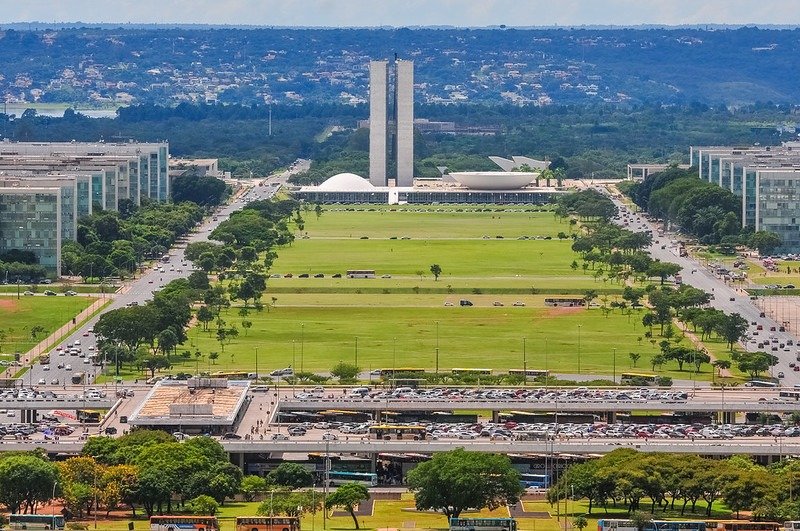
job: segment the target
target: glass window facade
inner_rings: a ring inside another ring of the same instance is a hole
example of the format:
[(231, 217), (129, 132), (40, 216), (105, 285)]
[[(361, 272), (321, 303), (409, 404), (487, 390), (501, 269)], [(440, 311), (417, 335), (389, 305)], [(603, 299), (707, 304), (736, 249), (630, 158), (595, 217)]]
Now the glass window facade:
[(37, 258), (38, 263), (59, 275), (60, 271), (60, 257), (61, 235), (60, 217), (62, 189), (55, 188), (51, 189), (33, 189), (5, 190), (0, 193), (0, 251), (8, 251), (18, 249), (33, 252)]

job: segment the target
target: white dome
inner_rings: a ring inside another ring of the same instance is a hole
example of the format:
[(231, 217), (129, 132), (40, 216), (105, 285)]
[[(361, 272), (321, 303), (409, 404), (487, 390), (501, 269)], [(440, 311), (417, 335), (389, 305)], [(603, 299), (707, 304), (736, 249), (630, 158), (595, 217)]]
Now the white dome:
[(511, 190), (521, 188), (531, 183), (539, 174), (538, 172), (501, 172), (482, 171), (478, 172), (453, 172), (449, 174), (454, 179), (467, 188), (478, 190)]
[(367, 180), (353, 173), (340, 173), (329, 178), (319, 185), (317, 189), (324, 191), (360, 191), (373, 190), (375, 187)]

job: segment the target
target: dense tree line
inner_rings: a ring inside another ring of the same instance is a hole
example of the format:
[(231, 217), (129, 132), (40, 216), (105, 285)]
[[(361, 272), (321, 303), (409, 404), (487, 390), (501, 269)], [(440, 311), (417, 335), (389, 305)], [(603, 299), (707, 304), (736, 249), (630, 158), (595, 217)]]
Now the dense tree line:
[(173, 179), (171, 185), (171, 197), (173, 202), (178, 203), (188, 201), (204, 207), (215, 206), (220, 205), (230, 193), (230, 189), (221, 179), (208, 175), (200, 175), (194, 171), (187, 171), (186, 173)]
[(159, 257), (168, 250), (178, 238), (188, 233), (203, 217), (204, 209), (193, 203), (185, 202), (180, 204), (164, 203), (149, 203), (137, 208), (131, 204), (121, 206), (120, 212), (100, 211), (79, 220), (77, 230), (77, 241), (65, 242), (62, 248), (62, 270), (66, 273), (88, 277), (115, 276), (133, 272), (145, 258)]
[[(552, 503), (571, 496), (588, 499), (589, 514), (599, 505), (607, 512), (610, 507), (622, 507), (630, 512), (646, 510), (653, 514), (680, 509), (680, 514), (701, 512), (706, 516), (711, 516), (716, 502), (721, 502), (738, 516), (741, 511), (751, 511), (754, 519), (781, 521), (798, 519), (800, 515), (800, 503), (790, 495), (800, 487), (800, 461), (788, 459), (766, 467), (755, 464), (747, 457), (737, 456), (722, 460), (702, 458), (696, 455), (675, 454), (639, 453), (630, 449), (618, 449), (601, 458), (571, 466), (548, 491), (548, 500)], [(698, 508), (697, 503), (703, 501), (703, 508)]]
[(768, 254), (781, 245), (781, 239), (777, 234), (764, 231), (754, 233), (752, 227), (742, 227), (741, 208), (741, 198), (724, 188), (697, 178), (697, 168), (685, 170), (673, 167), (662, 172), (650, 175), (642, 182), (627, 188), (623, 187), (637, 205), (646, 210), (652, 215), (676, 225), (682, 232), (695, 237), (702, 243), (711, 244), (719, 244), (730, 249), (741, 244), (757, 249), (763, 254)]
[(98, 347), (103, 358), (115, 364), (115, 370), (118, 375), (123, 362), (135, 363), (140, 369), (149, 371), (152, 377), (156, 370), (170, 366), (177, 347), (187, 339), (186, 328), (191, 318), (191, 304), (203, 296), (202, 281), (196, 274), (193, 278), (175, 280), (154, 294), (152, 301), (140, 305), (115, 309), (104, 313), (93, 327), (98, 336)]
[[(688, 145), (749, 143), (775, 144), (784, 138), (773, 128), (750, 128), (750, 123), (784, 123), (788, 109), (765, 105), (739, 108), (734, 112), (722, 106), (691, 104), (670, 106), (654, 105), (557, 105), (535, 108), (501, 104), (438, 105), (418, 103), (415, 116), (473, 126), (492, 125), (499, 131), (487, 135), (415, 134), (415, 174), (430, 177), (439, 176), (438, 165), (455, 170), (485, 170), (495, 168), (488, 155), (512, 156), (521, 154), (553, 160), (566, 159), (565, 174), (566, 178), (617, 177), (624, 175), (627, 162), (684, 162)], [(0, 114), (0, 135), (14, 140), (33, 141), (137, 139), (144, 142), (169, 139), (171, 154), (182, 157), (219, 157), (221, 168), (241, 177), (265, 175), (301, 157), (318, 161), (307, 176), (297, 178), (303, 183), (319, 182), (342, 170), (366, 175), (367, 129), (356, 130), (357, 120), (367, 118), (367, 107), (325, 103), (305, 103), (301, 105), (272, 105), (272, 136), (266, 128), (269, 106), (184, 104), (173, 107), (145, 104), (122, 108), (117, 119), (91, 119), (79, 113), (67, 112), (63, 118), (40, 116), (31, 109), (18, 118)], [(323, 134), (334, 125), (344, 128), (339, 133)]]

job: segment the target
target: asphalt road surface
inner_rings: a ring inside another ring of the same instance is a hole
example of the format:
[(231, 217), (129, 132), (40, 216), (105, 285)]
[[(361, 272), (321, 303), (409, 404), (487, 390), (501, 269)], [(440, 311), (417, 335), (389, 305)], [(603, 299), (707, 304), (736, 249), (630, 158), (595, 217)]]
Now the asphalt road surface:
[[(660, 225), (648, 221), (639, 214), (633, 214), (633, 221), (625, 228), (637, 232), (651, 230), (653, 234), (653, 242), (648, 251), (653, 258), (677, 264), (682, 267), (680, 274), (684, 283), (703, 290), (713, 295), (711, 306), (729, 314), (737, 313), (752, 323), (747, 334), (755, 333), (757, 325), (763, 325), (763, 330), (758, 332), (759, 342), (774, 336), (781, 343), (786, 344), (787, 340), (792, 340), (795, 345), (785, 350), (772, 351), (770, 347), (763, 349), (779, 358), (781, 362), (772, 369), (772, 375), (785, 374), (780, 383), (784, 386), (792, 386), (800, 384), (800, 372), (796, 372), (788, 364), (796, 362), (800, 347), (796, 346), (797, 338), (788, 332), (778, 332), (780, 324), (768, 317), (760, 317), (761, 311), (743, 290), (736, 289), (704, 267), (701, 263), (690, 257), (680, 257), (678, 251), (679, 235), (665, 231), (663, 236), (658, 236), (659, 230), (663, 230)], [(621, 211), (631, 212), (618, 198), (610, 197)], [(746, 341), (742, 346), (750, 351), (758, 351), (757, 345)], [(772, 326), (776, 331), (770, 332)]]

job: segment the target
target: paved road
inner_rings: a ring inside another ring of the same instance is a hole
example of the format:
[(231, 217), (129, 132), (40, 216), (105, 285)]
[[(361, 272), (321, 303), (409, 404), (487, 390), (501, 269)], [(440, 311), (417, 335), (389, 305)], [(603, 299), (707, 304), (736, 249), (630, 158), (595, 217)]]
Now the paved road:
[[(682, 267), (681, 274), (684, 283), (711, 293), (714, 297), (710, 305), (729, 314), (738, 313), (751, 323), (749, 334), (756, 332), (756, 325), (762, 325), (764, 330), (758, 332), (759, 342), (772, 336), (785, 345), (790, 338), (795, 345), (787, 351), (764, 349), (779, 357), (780, 362), (772, 371), (775, 376), (782, 371), (785, 376), (781, 383), (786, 386), (800, 385), (800, 372), (795, 372), (789, 364), (797, 361), (797, 357), (800, 347), (796, 346), (797, 338), (788, 332), (770, 332), (771, 326), (778, 330), (780, 324), (768, 317), (760, 317), (761, 311), (744, 291), (730, 286), (722, 279), (716, 276), (693, 257), (679, 257), (677, 241), (681, 236), (670, 232), (659, 237), (658, 232), (662, 227), (646, 220), (640, 215), (634, 214), (632, 223), (625, 228), (638, 232), (652, 229), (653, 243), (648, 250), (653, 258), (677, 264)], [(623, 211), (631, 212), (619, 199), (611, 197), (615, 204)], [(757, 351), (756, 345), (749, 342), (742, 345), (750, 351)]]
[[(171, 281), (189, 275), (192, 270), (192, 264), (185, 260), (184, 253), (187, 243), (207, 240), (209, 233), (232, 214), (251, 201), (271, 198), (293, 173), (306, 171), (311, 161), (299, 160), (290, 169), (261, 180), (238, 181), (243, 186), (236, 198), (229, 204), (218, 209), (215, 215), (206, 219), (191, 233), (186, 241), (170, 250), (170, 260), (165, 263), (158, 262), (144, 269), (144, 273), (137, 273), (136, 278), (126, 283), (125, 287), (114, 298), (104, 311), (120, 308), (133, 304), (143, 304), (153, 298), (153, 293)], [(93, 383), (101, 368), (84, 362), (84, 356), (59, 355), (58, 351), (52, 350), (49, 370), (45, 370), (41, 364), (35, 364), (30, 372), (25, 375), (25, 384), (54, 388), (70, 384), (72, 375), (78, 372), (86, 372), (86, 386)], [(98, 315), (64, 338), (60, 345), (75, 345), (76, 340), (80, 342), (78, 346), (86, 357), (96, 348), (95, 336), (89, 332), (98, 319)]]

